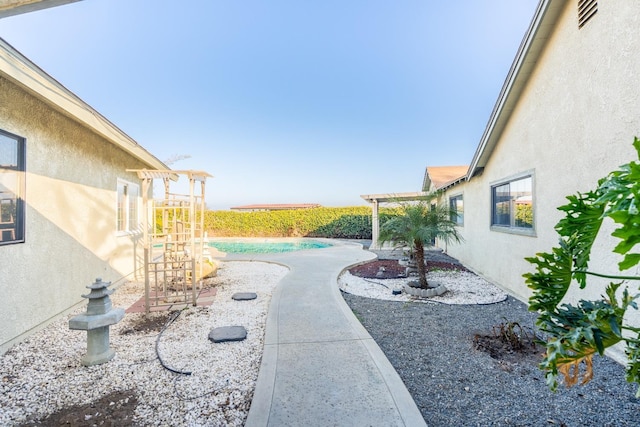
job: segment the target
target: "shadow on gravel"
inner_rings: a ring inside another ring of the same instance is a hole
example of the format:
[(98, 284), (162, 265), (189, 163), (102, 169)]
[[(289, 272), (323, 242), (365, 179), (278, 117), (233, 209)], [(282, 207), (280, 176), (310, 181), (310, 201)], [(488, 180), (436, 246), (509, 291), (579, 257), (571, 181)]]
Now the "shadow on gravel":
[(383, 351), (405, 383), (428, 425), (436, 426), (640, 426), (640, 400), (635, 398), (636, 386), (625, 382), (624, 367), (608, 358), (594, 357), (594, 379), (586, 385), (569, 389), (562, 387), (554, 394), (547, 388), (544, 376), (537, 366), (542, 357), (535, 353), (509, 354), (509, 349), (500, 357), (493, 357), (484, 349), (475, 349), (474, 336), (491, 336), (495, 326), (505, 319), (526, 326), (534, 326), (535, 314), (528, 311), (525, 304), (510, 297), (503, 302), (487, 305), (454, 305), (399, 302), (372, 299), (343, 293), (344, 299)]

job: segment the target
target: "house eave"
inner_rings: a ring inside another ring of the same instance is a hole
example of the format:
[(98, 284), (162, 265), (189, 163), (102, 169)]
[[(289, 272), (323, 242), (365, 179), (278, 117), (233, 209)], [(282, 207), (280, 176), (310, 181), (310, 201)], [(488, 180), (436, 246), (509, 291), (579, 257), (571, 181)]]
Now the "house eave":
[(169, 169), (169, 167), (150, 153), (111, 122), (28, 59), (0, 37), (0, 74), (61, 113), (99, 135), (153, 169)]
[(449, 189), (466, 180), (466, 176), (464, 176), (448, 182), (435, 189), (438, 191), (445, 191)]
[(470, 179), (475, 175), (477, 170), (483, 168), (487, 163), (528, 81), (538, 62), (540, 55), (550, 36), (557, 20), (564, 9), (570, 3), (562, 0), (540, 0), (533, 18), (520, 46), (499, 95), (467, 173), (466, 180)]
[(80, 0), (0, 0), (0, 18), (2, 18), (35, 11), (43, 9), (62, 5), (75, 2)]

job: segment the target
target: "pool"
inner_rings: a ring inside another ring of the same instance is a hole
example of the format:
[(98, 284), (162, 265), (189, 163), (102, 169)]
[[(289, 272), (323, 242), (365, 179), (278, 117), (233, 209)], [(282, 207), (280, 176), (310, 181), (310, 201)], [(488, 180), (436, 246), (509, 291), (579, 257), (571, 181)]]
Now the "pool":
[(289, 241), (273, 240), (266, 240), (262, 241), (256, 240), (211, 240), (208, 245), (222, 252), (239, 254), (250, 253), (280, 253), (304, 250), (326, 248), (332, 246), (331, 244), (312, 240), (293, 240)]

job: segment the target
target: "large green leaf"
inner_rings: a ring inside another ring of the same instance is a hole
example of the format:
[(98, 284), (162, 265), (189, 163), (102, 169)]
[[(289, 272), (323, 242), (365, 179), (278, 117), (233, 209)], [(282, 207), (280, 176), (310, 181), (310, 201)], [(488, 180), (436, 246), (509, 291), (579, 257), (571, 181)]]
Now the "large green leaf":
[[(581, 300), (576, 306), (562, 302), (574, 278), (581, 289), (587, 285), (587, 276), (616, 277), (589, 271), (590, 254), (604, 218), (610, 217), (618, 226), (611, 235), (620, 240), (612, 251), (625, 256), (619, 264), (620, 271), (632, 268), (640, 263), (640, 254), (631, 252), (640, 241), (640, 162), (629, 162), (599, 181), (597, 189), (589, 193), (567, 196), (569, 203), (558, 208), (566, 214), (558, 223), (555, 228), (559, 235), (559, 245), (547, 253), (539, 253), (534, 257), (526, 258), (535, 268), (535, 272), (525, 274), (526, 283), (533, 291), (530, 301), (530, 309), (539, 313), (537, 325), (549, 337), (546, 343), (547, 351), (541, 367), (546, 373), (547, 384), (554, 390), (558, 387), (557, 375), (562, 374), (567, 385), (576, 384), (580, 365), (586, 368), (583, 382), (589, 381), (592, 374), (592, 356), (597, 353), (602, 355), (606, 349), (622, 341), (627, 343), (626, 352), (628, 359), (627, 380), (640, 384), (640, 329), (624, 324), (624, 315), (629, 307), (637, 310), (636, 295), (632, 296), (626, 288), (619, 294), (620, 283), (611, 283), (606, 289), (602, 299), (594, 301)], [(633, 144), (640, 159), (640, 141), (636, 137)], [(636, 276), (618, 276), (618, 280), (638, 280)], [(636, 335), (622, 334), (623, 330), (631, 331)]]
[(586, 286), (586, 271), (589, 261), (591, 248), (600, 229), (604, 207), (603, 203), (595, 203), (599, 196), (595, 191), (584, 194), (573, 195), (567, 197), (569, 203), (558, 208), (565, 213), (565, 217), (556, 225), (556, 230), (560, 236), (559, 246), (551, 249), (551, 253), (539, 253), (533, 258), (525, 259), (535, 265), (536, 272), (524, 274), (527, 285), (533, 290), (533, 294), (529, 301), (531, 311), (554, 312), (570, 287), (573, 277), (577, 280), (581, 287)]

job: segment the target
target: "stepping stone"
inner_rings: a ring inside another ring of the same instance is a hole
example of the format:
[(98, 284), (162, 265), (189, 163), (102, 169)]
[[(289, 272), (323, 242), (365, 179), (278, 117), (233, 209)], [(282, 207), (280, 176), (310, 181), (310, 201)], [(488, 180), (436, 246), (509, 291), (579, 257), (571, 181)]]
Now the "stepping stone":
[(239, 292), (232, 295), (232, 299), (239, 301), (248, 300), (252, 300), (257, 298), (257, 294), (253, 292)]
[(242, 326), (227, 326), (214, 328), (209, 332), (208, 338), (215, 343), (233, 341), (241, 341), (246, 339), (247, 334), (246, 329)]

